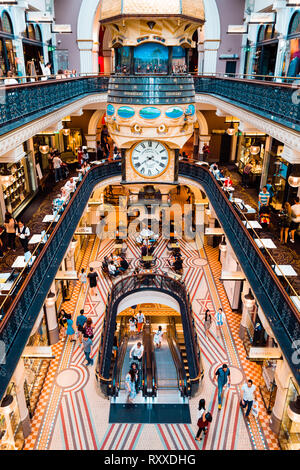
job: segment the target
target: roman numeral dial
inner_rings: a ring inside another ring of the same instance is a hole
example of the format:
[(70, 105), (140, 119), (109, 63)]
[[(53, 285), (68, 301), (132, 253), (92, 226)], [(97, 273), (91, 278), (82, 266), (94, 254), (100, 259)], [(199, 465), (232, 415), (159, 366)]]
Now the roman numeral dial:
[(169, 154), (167, 149), (162, 143), (155, 141), (148, 140), (138, 143), (134, 148), (131, 155), (131, 162), (133, 167), (138, 174), (144, 177), (149, 178), (157, 177), (165, 171), (169, 163)]

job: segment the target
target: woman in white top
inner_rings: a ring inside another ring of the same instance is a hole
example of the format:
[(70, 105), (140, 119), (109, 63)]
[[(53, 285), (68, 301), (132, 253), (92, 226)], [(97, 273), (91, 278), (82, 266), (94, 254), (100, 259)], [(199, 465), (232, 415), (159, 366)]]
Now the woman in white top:
[(154, 343), (157, 349), (160, 349), (161, 347), (162, 336), (163, 336), (162, 328), (163, 327), (159, 326), (157, 331), (155, 332), (154, 339)]
[(196, 436), (195, 440), (200, 441), (201, 439), (201, 434), (202, 430), (204, 430), (204, 434), (206, 434), (205, 425), (205, 412), (206, 414), (205, 405), (205, 401), (204, 399), (200, 399), (198, 407), (197, 418), (198, 431)]
[(132, 316), (129, 320), (129, 330), (130, 336), (134, 336), (136, 332), (136, 322), (134, 318)]
[(81, 283), (83, 287), (83, 291), (84, 293), (86, 292), (87, 284), (87, 274), (85, 272), (84, 268), (82, 268), (80, 273), (79, 276), (78, 276)]

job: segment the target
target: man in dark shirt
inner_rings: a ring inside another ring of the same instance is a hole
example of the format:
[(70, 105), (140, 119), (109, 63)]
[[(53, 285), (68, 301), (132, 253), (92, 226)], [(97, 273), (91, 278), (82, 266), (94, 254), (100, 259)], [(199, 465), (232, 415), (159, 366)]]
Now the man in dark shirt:
[(129, 265), (127, 261), (124, 257), (121, 257), (120, 266), (119, 270), (123, 272), (126, 271), (128, 269)]
[(92, 296), (97, 296), (97, 292), (96, 294), (95, 289), (96, 288), (97, 284), (98, 273), (94, 271), (95, 270), (91, 267), (90, 266), (90, 271), (87, 277), (89, 278), (91, 293)]

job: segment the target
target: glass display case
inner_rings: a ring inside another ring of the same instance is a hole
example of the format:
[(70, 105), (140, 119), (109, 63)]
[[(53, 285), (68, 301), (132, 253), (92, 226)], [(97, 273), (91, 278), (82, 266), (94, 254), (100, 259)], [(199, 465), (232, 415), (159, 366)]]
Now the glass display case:
[(290, 403), (296, 400), (299, 394), (299, 390), (297, 390), (296, 386), (292, 379), (290, 379), (286, 400), (280, 431), (279, 436), (279, 440), (280, 446), (282, 450), (300, 450), (300, 423), (295, 422), (290, 418), (289, 413), (289, 407)]

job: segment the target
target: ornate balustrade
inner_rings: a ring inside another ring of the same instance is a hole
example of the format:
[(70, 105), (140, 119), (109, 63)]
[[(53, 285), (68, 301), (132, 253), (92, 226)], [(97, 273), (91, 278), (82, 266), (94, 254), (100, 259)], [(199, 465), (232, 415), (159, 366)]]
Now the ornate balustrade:
[(300, 129), (300, 96), (299, 87), (281, 83), (267, 82), (259, 80), (253, 80), (209, 77), (195, 76), (194, 79), (196, 95), (203, 93), (213, 95), (231, 103), (241, 107), (280, 124), (299, 131)]

